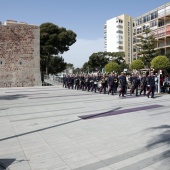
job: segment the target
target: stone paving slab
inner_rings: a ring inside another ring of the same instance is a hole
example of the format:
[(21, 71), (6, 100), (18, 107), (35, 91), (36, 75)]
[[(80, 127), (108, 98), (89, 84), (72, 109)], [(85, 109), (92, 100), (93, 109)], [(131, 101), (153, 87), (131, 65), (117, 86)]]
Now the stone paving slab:
[[(9, 170), (138, 170), (142, 169), (151, 170), (155, 169), (164, 170), (169, 170), (170, 148), (169, 150), (170, 140), (170, 95), (166, 94), (158, 95), (153, 99), (142, 96), (137, 97), (133, 96), (129, 96), (122, 98), (117, 95), (98, 94), (76, 90), (62, 88), (61, 86), (45, 86), (47, 87), (12, 88), (0, 89), (0, 162), (4, 164)], [(88, 117), (93, 115), (93, 119)]]

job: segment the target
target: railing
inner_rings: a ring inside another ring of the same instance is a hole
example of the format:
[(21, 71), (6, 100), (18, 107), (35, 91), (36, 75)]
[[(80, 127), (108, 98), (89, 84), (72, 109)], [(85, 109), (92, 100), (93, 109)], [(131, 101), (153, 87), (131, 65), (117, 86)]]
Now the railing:
[(44, 79), (43, 86), (53, 85), (53, 86), (57, 85), (61, 85), (63, 82), (63, 77), (58, 77), (54, 75), (53, 76), (45, 75), (44, 74)]
[(158, 49), (160, 47), (164, 47), (166, 45), (164, 43), (160, 43), (159, 45), (158, 43)]

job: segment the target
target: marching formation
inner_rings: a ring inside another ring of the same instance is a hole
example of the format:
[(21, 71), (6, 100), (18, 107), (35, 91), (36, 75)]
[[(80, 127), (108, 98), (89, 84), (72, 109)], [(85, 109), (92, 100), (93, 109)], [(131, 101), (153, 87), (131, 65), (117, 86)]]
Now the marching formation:
[(109, 95), (110, 94), (114, 95), (118, 93), (120, 98), (120, 96), (124, 97), (128, 93), (127, 92), (129, 88), (130, 95), (135, 94), (136, 96), (141, 95), (145, 95), (149, 98), (150, 92), (151, 94), (151, 98), (154, 98), (154, 94), (156, 86), (157, 80), (156, 82), (155, 76), (152, 71), (147, 77), (146, 73), (141, 75), (132, 73), (131, 75), (127, 75), (127, 77), (122, 71), (121, 75), (119, 75), (115, 73), (108, 74), (104, 74), (98, 73), (97, 75), (93, 74), (89, 74), (71, 75), (65, 75), (63, 78), (63, 87), (70, 89), (74, 89), (78, 90), (96, 92), (107, 94)]

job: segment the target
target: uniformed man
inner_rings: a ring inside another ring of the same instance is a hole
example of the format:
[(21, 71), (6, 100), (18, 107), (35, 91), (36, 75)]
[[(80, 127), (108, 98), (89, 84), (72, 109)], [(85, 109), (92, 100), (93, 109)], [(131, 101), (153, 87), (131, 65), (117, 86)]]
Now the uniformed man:
[(141, 96), (142, 92), (144, 92), (143, 95), (146, 95), (147, 81), (146, 74), (144, 72), (141, 78), (141, 81), (140, 85), (141, 87), (140, 94)]
[(85, 85), (85, 79), (84, 74), (81, 74), (80, 79), (80, 90), (81, 88), (83, 92)]
[(78, 74), (77, 73), (74, 79), (75, 89), (79, 90), (77, 89), (79, 89), (80, 78)]
[(150, 94), (151, 92), (151, 98), (154, 98), (155, 84), (155, 79), (152, 71), (148, 77), (148, 82), (149, 90), (147, 94), (148, 99)]
[(115, 73), (114, 78), (113, 90), (115, 94), (117, 92), (118, 84), (119, 80), (118, 75), (119, 74)]
[(132, 80), (132, 86), (130, 92), (130, 94), (134, 93), (135, 89), (136, 91), (136, 96), (138, 96), (138, 89), (140, 82), (140, 80), (137, 74), (135, 74)]
[(110, 92), (113, 96), (114, 90), (114, 74), (112, 72), (108, 78), (108, 96), (109, 94)]
[(65, 87), (66, 89), (67, 85), (67, 76), (65, 74), (63, 77), (63, 87)]
[(104, 89), (104, 95), (106, 92), (107, 82), (107, 78), (105, 74), (103, 74), (103, 76), (101, 80), (101, 83), (102, 85), (100, 89), (100, 94)]
[(122, 97), (126, 97), (124, 96), (125, 92), (126, 86), (127, 83), (125, 74), (122, 72), (120, 77), (119, 78), (120, 89), (119, 93), (119, 97), (120, 97), (122, 93)]
[(97, 76), (95, 74), (93, 77), (93, 84), (92, 90), (93, 92), (93, 89), (96, 94), (97, 86)]

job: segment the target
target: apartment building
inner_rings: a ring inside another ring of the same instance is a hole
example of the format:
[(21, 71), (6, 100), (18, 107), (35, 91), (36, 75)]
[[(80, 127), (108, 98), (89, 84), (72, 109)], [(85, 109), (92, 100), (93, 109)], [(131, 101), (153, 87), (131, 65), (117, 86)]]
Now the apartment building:
[(138, 54), (139, 48), (138, 50), (137, 44), (139, 43), (140, 39), (139, 37), (141, 36), (146, 28), (150, 28), (151, 29), (151, 33), (155, 35), (155, 37), (157, 40), (156, 49), (161, 49), (162, 53), (165, 54), (170, 51), (170, 2), (168, 3), (163, 5), (140, 16), (134, 19), (133, 20), (133, 60), (138, 58), (139, 57)]
[(125, 57), (126, 63), (130, 63), (141, 56), (138, 55), (139, 47), (136, 45), (140, 43), (140, 36), (144, 34), (144, 30), (148, 28), (152, 29), (151, 30), (151, 33), (155, 35), (156, 41), (157, 39), (156, 49), (161, 49), (162, 54), (167, 54), (165, 53), (170, 52), (170, 2), (169, 2), (140, 16), (136, 18), (132, 19), (132, 17), (127, 15), (122, 15), (111, 19), (107, 21), (104, 27), (105, 50), (105, 51), (110, 52), (117, 52), (124, 51), (125, 53)]
[(121, 15), (106, 21), (106, 23), (104, 26), (104, 35), (105, 43), (104, 41), (105, 46), (104, 48), (106, 52), (125, 52), (125, 57), (126, 63), (131, 63), (133, 47), (132, 49), (132, 35), (133, 37), (132, 30), (133, 26), (132, 17), (124, 14), (122, 15)]

